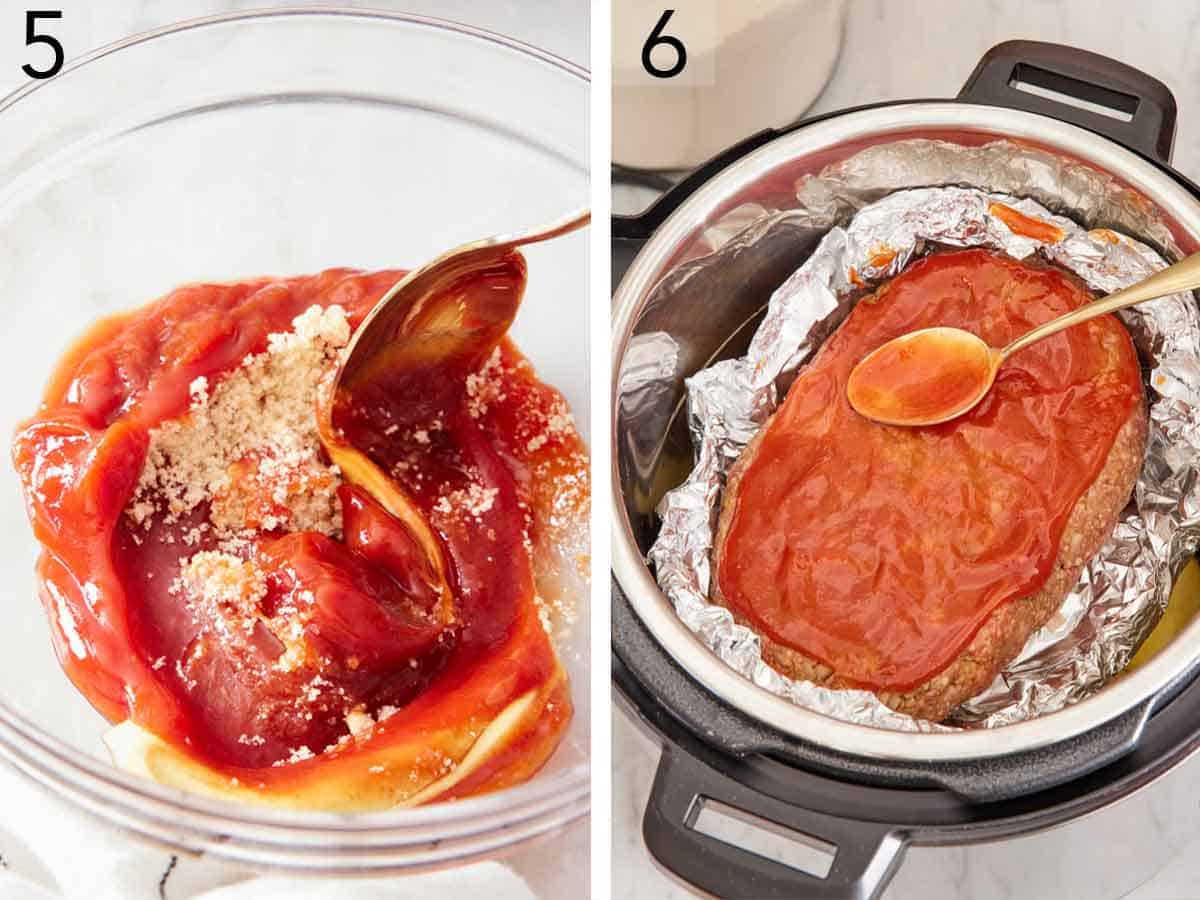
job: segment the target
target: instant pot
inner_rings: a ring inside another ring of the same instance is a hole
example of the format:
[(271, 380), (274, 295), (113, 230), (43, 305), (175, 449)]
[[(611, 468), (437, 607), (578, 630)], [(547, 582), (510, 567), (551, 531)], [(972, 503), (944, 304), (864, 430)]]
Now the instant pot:
[[(613, 678), (627, 707), (660, 736), (664, 749), (644, 817), (645, 845), (662, 865), (700, 890), (723, 897), (871, 898), (880, 895), (911, 844), (958, 844), (1016, 836), (1072, 820), (1138, 790), (1192, 754), (1200, 743), (1200, 622), (1192, 621), (1155, 657), (1074, 706), (1018, 724), (950, 733), (899, 733), (837, 721), (768, 693), (736, 673), (706, 649), (675, 614), (644, 560), (658, 527), (652, 509), (664, 490), (678, 482), (685, 377), (744, 346), (769, 295), (803, 259), (803, 247), (772, 257), (787, 263), (729, 273), (760, 302), (729, 309), (718, 294), (703, 312), (656, 301), (653, 288), (678, 265), (705, 252), (704, 231), (742, 204), (793, 205), (795, 180), (874, 146), (911, 138), (931, 138), (971, 146), (1002, 139), (1039, 147), (1064, 167), (1085, 166), (1108, 174), (1155, 211), (1179, 253), (1200, 249), (1200, 189), (1170, 166), (1176, 119), (1176, 100), (1161, 82), (1106, 57), (1058, 45), (1018, 41), (998, 45), (984, 56), (955, 99), (888, 102), (831, 113), (751, 136), (694, 171), (638, 216), (613, 218), (614, 311), (613, 316)], [(730, 808), (829, 848), (834, 861), (822, 878), (703, 834), (693, 826), (707, 803)], [(652, 361), (666, 371), (649, 400), (632, 370), (648, 363), (628, 352), (639, 336), (666, 331), (679, 349), (677, 359)]]

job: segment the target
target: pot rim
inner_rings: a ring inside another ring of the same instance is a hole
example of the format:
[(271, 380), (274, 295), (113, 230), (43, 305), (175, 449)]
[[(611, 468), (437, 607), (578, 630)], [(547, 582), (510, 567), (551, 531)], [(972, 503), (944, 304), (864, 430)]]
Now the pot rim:
[(1163, 209), (1176, 224), (1195, 239), (1200, 239), (1200, 201), (1164, 170), (1108, 138), (1039, 113), (953, 101), (901, 101), (894, 104), (837, 114), (780, 136), (721, 171), (680, 204), (641, 248), (614, 294), (612, 321), (613, 342), (611, 475), (615, 513), (611, 530), (613, 573), (638, 617), (673, 660), (714, 695), (787, 735), (854, 756), (915, 763), (994, 758), (1046, 747), (1079, 735), (1138, 707), (1143, 707), (1142, 726), (1157, 699), (1200, 667), (1200, 619), (1194, 620), (1157, 657), (1087, 699), (1036, 719), (991, 729), (945, 733), (903, 733), (843, 722), (797, 705), (752, 683), (711, 653), (682, 622), (652, 576), (634, 540), (617, 467), (616, 416), (620, 367), (638, 312), (672, 255), (725, 201), (780, 165), (844, 142), (917, 129), (955, 129), (1033, 141), (1052, 150), (1064, 152), (1117, 177)]

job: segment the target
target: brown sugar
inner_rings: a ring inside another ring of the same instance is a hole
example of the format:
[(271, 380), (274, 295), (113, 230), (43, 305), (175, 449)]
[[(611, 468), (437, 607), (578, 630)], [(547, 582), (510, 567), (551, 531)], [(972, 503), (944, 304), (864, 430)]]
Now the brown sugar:
[[(283, 673), (310, 663), (314, 656), (303, 633), (310, 609), (285, 606), (267, 618), (261, 607), (267, 592), (266, 578), (250, 556), (251, 539), (259, 532), (317, 531), (336, 538), (341, 532), (341, 508), (336, 491), (342, 480), (338, 467), (325, 463), (314, 412), (318, 386), (351, 336), (343, 308), (314, 306), (293, 320), (293, 331), (269, 335), (266, 352), (246, 357), (241, 366), (212, 387), (204, 377), (191, 384), (192, 405), (187, 415), (152, 430), (147, 460), (126, 516), (147, 530), (156, 516), (171, 524), (194, 510), (207, 508), (208, 519), (182, 533), (183, 545), (196, 547), (207, 532), (217, 539), (215, 549), (202, 549), (181, 560), (180, 573), (169, 589), (185, 603), (202, 629), (225, 642), (243, 643), (260, 627), (270, 632), (284, 649), (272, 667)], [(175, 541), (169, 530), (163, 540)]]
[(349, 340), (350, 330), (343, 308), (314, 306), (293, 320), (293, 332), (270, 334), (266, 352), (245, 358), (242, 365), (212, 388), (204, 377), (191, 384), (192, 404), (187, 416), (152, 429), (146, 463), (127, 515), (146, 529), (157, 512), (169, 523), (204, 503), (210, 504), (209, 521), (219, 537), (230, 538), (246, 531), (316, 531), (335, 537), (341, 533), (341, 511), (336, 491), (341, 479), (338, 469), (324, 461), (313, 410), (319, 383)]

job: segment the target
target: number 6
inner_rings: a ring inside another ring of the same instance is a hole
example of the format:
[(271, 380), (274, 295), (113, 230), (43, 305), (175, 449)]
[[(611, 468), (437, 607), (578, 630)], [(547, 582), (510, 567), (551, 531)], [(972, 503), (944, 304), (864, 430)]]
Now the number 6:
[[(644, 69), (651, 75), (658, 78), (670, 78), (680, 73), (686, 67), (687, 55), (684, 45), (677, 37), (663, 35), (662, 31), (674, 13), (673, 8), (664, 11), (642, 48), (641, 58)], [(676, 54), (676, 61), (669, 69), (659, 69), (652, 63), (651, 52), (656, 46), (664, 44), (672, 48)]]

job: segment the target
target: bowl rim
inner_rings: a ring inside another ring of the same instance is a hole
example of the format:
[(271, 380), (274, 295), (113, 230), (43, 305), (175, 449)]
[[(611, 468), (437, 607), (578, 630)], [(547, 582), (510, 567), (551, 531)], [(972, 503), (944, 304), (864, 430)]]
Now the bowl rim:
[[(558, 773), (485, 794), (426, 806), (361, 813), (340, 813), (257, 806), (215, 799), (173, 788), (122, 771), (110, 763), (84, 753), (42, 728), (0, 695), (0, 755), (27, 776), (53, 789), (64, 785), (74, 796), (87, 795), (100, 800), (86, 805), (96, 813), (156, 839), (192, 850), (198, 838), (208, 852), (229, 857), (221, 848), (240, 838), (277, 852), (300, 837), (321, 840), (308, 846), (310, 867), (314, 856), (358, 849), (354, 838), (374, 838), (369, 845), (385, 853), (388, 848), (445, 845), (442, 835), (465, 838), (535, 819), (546, 821), (538, 833), (584, 818), (590, 810), (590, 760), (584, 760)], [(243, 22), (259, 24), (282, 20), (335, 18), (415, 27), (435, 32), (447, 32), (495, 45), (547, 66), (587, 86), (591, 82), (589, 69), (549, 51), (508, 36), (462, 22), (421, 15), (364, 8), (320, 6), (258, 8), (191, 18), (129, 35), (68, 61), (54, 78), (32, 81), (0, 98), (0, 114), (63, 77), (122, 50), (188, 31)], [(163, 829), (137, 827), (133, 822), (148, 823), (167, 815), (179, 827), (189, 831), (190, 841), (163, 837)], [(249, 861), (254, 854), (240, 847), (239, 860)], [(123, 805), (123, 816), (109, 806), (115, 798)], [(331, 847), (325, 839), (332, 837), (345, 844)], [(534, 834), (514, 835), (521, 841)]]
[(162, 37), (195, 29), (249, 20), (268, 21), (273, 19), (334, 17), (409, 24), (453, 32), (499, 45), (553, 66), (590, 84), (590, 70), (552, 52), (497, 32), (449, 19), (369, 8), (346, 7), (333, 5), (266, 7), (194, 17), (139, 32), (101, 46), (65, 62), (61, 70), (53, 78), (32, 80), (0, 97), (0, 112), (27, 96), (47, 87), (62, 76), (121, 50)]
[(1200, 200), (1164, 169), (1110, 139), (1043, 114), (952, 100), (904, 100), (875, 107), (839, 112), (775, 138), (711, 177), (669, 215), (640, 249), (613, 295), (610, 403), (611, 448), (610, 481), (614, 512), (610, 532), (613, 574), (635, 613), (669, 657), (714, 695), (791, 738), (813, 742), (849, 756), (913, 764), (993, 759), (1057, 744), (1140, 707), (1140, 719), (1130, 738), (1136, 741), (1156, 702), (1200, 667), (1200, 634), (1200, 618), (1192, 622), (1157, 657), (1088, 698), (1038, 718), (997, 728), (949, 733), (915, 733), (892, 731), (837, 720), (768, 692), (736, 672), (710, 651), (680, 619), (658, 585), (636, 543), (625, 504), (619, 467), (617, 414), (623, 356), (644, 303), (676, 251), (734, 196), (779, 166), (842, 143), (894, 133), (911, 137), (914, 129), (947, 129), (1029, 140), (1108, 172), (1164, 209), (1193, 239), (1200, 240)]

